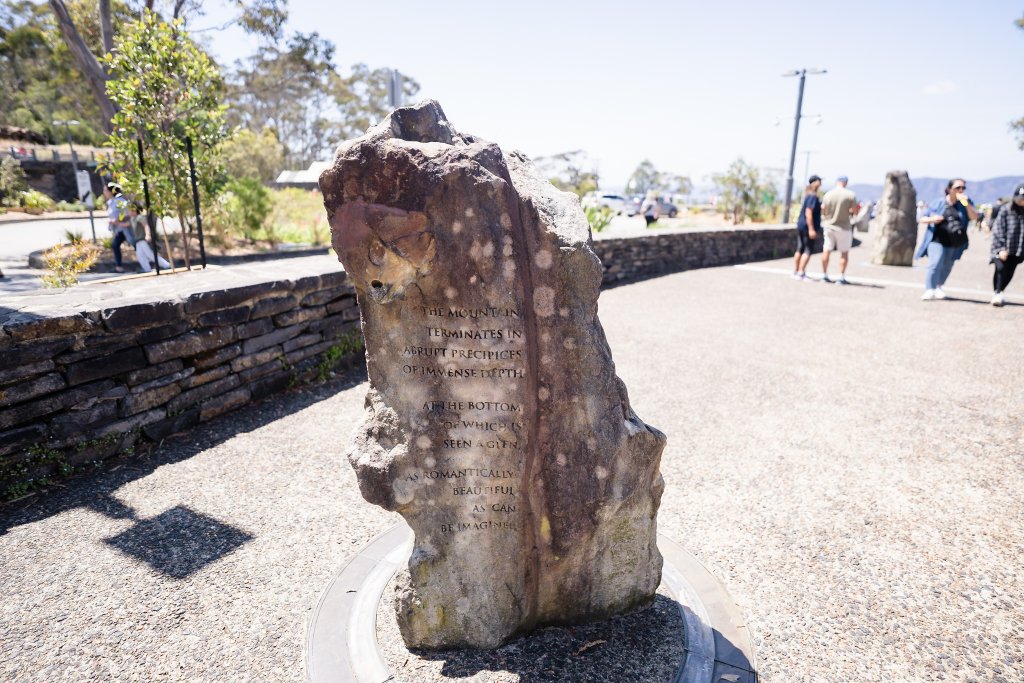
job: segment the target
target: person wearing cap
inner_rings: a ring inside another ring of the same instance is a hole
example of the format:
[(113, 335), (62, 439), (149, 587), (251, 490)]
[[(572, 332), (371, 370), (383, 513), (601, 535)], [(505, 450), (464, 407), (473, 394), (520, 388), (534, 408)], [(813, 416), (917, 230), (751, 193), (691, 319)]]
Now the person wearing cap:
[(108, 213), (108, 227), (113, 237), (111, 245), (114, 255), (116, 272), (124, 272), (121, 249), (122, 244), (126, 241), (134, 248), (134, 236), (129, 215), (129, 201), (123, 194), (120, 186), (116, 183), (110, 182), (105, 186), (104, 191)]
[(822, 253), (822, 264), (823, 272), (822, 281), (831, 282), (828, 272), (831, 251), (840, 251), (840, 274), (836, 282), (840, 284), (850, 284), (845, 275), (848, 264), (850, 250), (853, 243), (853, 227), (850, 219), (857, 211), (856, 194), (847, 188), (848, 180), (847, 176), (840, 176), (837, 180), (836, 186), (827, 192), (822, 199), (822, 223), (824, 230), (824, 247)]
[(966, 192), (966, 181), (961, 178), (954, 178), (947, 183), (945, 197), (932, 204), (919, 222), (927, 226), (923, 239), (915, 254), (915, 258), (928, 257), (928, 264), (925, 275), (925, 291), (921, 300), (945, 299), (946, 295), (942, 288), (948, 278), (955, 263), (969, 246), (968, 231), (969, 222), (978, 218), (978, 214)]
[(1012, 278), (1016, 269), (1024, 260), (1024, 183), (1020, 183), (1015, 189), (1010, 202), (1000, 210), (992, 226), (991, 261), (994, 266), (993, 286), (994, 294), (991, 303), (995, 306), (1003, 306), (1005, 302), (1004, 291)]
[(821, 202), (817, 195), (818, 190), (821, 184), (821, 178), (813, 174), (809, 179), (801, 209), (799, 213), (796, 227), (797, 233), (797, 245), (794, 257), (794, 271), (792, 278), (807, 282), (806, 268), (813, 250), (813, 245), (821, 226)]

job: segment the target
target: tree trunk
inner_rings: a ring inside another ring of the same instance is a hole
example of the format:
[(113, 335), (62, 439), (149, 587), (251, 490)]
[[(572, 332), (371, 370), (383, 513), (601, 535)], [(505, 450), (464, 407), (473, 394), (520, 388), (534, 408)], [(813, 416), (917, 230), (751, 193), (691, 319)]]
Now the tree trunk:
[(113, 32), (111, 16), (111, 4), (110, 0), (99, 0), (98, 6), (99, 16), (99, 25), (103, 49), (105, 54), (109, 53), (113, 51)]
[(171, 271), (175, 273), (174, 259), (167, 235), (166, 226), (163, 218), (161, 216), (160, 223), (163, 234), (163, 241), (168, 260), (171, 264)]
[(83, 75), (94, 96), (104, 118), (104, 130), (109, 134), (112, 130), (112, 119), (117, 111), (106, 92), (105, 85), (107, 78), (107, 74), (96, 58), (91, 52), (75, 26), (63, 0), (49, 0), (49, 4), (53, 10), (64, 41)]
[(181, 192), (177, 176), (175, 172), (173, 157), (169, 166), (175, 198), (175, 206), (179, 220), (180, 228), (182, 237), (183, 253), (186, 269), (191, 270), (189, 247), (189, 242), (187, 230), (187, 226), (181, 206)]

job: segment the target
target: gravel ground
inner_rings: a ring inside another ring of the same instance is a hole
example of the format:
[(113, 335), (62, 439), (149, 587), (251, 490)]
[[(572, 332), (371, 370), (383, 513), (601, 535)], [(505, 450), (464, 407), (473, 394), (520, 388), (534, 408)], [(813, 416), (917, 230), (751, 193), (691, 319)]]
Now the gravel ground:
[(577, 626), (543, 628), (492, 651), (461, 650), (445, 652), (409, 651), (401, 639), (394, 611), (393, 580), (385, 590), (377, 614), (378, 638), (385, 660), (394, 676), (392, 683), (422, 683), (458, 680), (462, 683), (604, 683), (643, 683), (668, 681), (681, 664), (684, 644), (684, 629), (678, 605), (662, 585), (652, 606), (601, 622)]
[[(1024, 306), (992, 309), (983, 290), (958, 301), (920, 302), (918, 290), (883, 282), (917, 281), (919, 273), (896, 269), (871, 272), (882, 284), (869, 288), (800, 283), (785, 278), (786, 260), (755, 269), (723, 268), (693, 271), (608, 290), (601, 297), (601, 317), (637, 413), (669, 435), (662, 468), (667, 482), (659, 526), (712, 569), (742, 607), (755, 642), (763, 682), (975, 681), (1024, 681), (1024, 483)], [(369, 539), (397, 519), (361, 501), (351, 470), (339, 454), (361, 410), (365, 387), (359, 378), (283, 395), (217, 420), (201, 433), (167, 441), (154, 455), (75, 482), (37, 502), (0, 509), (0, 681), (302, 681), (304, 632), (312, 608), (331, 575)], [(974, 245), (950, 283), (984, 288), (984, 248)], [(508, 668), (485, 677), (455, 665), (440, 670), (454, 680), (527, 681)], [(574, 634), (555, 632), (552, 640), (576, 643)]]

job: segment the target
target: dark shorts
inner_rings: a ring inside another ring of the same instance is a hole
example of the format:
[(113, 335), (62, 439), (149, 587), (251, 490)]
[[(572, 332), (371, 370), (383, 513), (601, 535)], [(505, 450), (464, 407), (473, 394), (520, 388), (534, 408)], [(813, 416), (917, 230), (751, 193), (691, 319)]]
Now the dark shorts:
[(809, 231), (805, 229), (797, 229), (797, 241), (796, 252), (799, 253), (811, 254), (813, 251), (813, 247), (814, 241), (809, 236)]

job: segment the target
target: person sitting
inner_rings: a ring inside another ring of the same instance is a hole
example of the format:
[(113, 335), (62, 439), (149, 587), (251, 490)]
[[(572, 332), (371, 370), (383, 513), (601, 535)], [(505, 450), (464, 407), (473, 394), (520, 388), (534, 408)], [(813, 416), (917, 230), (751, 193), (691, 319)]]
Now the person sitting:
[(141, 208), (136, 204), (132, 204), (129, 211), (135, 245), (136, 257), (140, 265), (142, 272), (151, 272), (153, 268), (154, 255), (160, 269), (170, 269), (172, 265), (161, 256), (155, 255), (147, 240), (147, 219), (141, 212)]

